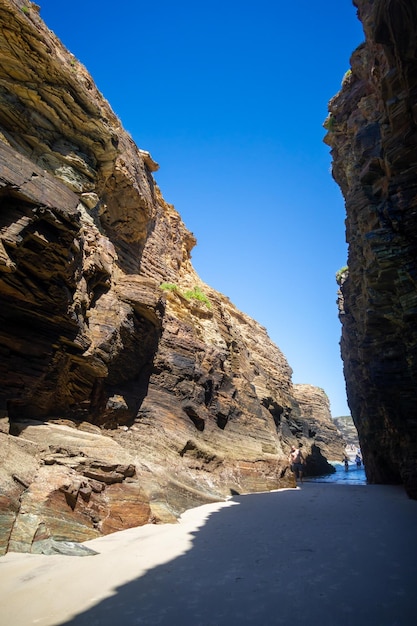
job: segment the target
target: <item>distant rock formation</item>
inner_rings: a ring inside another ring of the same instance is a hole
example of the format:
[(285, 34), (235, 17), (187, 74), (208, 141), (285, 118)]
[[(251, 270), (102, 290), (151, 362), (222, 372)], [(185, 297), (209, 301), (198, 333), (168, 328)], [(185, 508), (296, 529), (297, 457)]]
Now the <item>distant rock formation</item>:
[(401, 0), (355, 0), (367, 39), (354, 53), (340, 93), (330, 102), (326, 141), (332, 147), (333, 173), (346, 199), (346, 232), (349, 245), (348, 270), (341, 277), (339, 306), (342, 325), (341, 345), (349, 404), (359, 435), (368, 481), (372, 483), (403, 483), (409, 496), (417, 498), (417, 221), (417, 4)]
[(343, 438), (347, 445), (355, 447), (355, 451), (360, 447), (358, 433), (352, 418), (349, 414), (349, 416), (342, 416), (334, 418), (333, 417), (333, 421)]
[(293, 413), (292, 418), (299, 429), (299, 442), (302, 446), (306, 462), (306, 474), (312, 476), (318, 476), (328, 473), (333, 473), (336, 469), (326, 460), (342, 462), (346, 443), (342, 433), (338, 431), (337, 426), (331, 416), (329, 400), (324, 390), (307, 384), (295, 384), (294, 389), (294, 394), (301, 411), (299, 420)]
[[(79, 541), (149, 522), (173, 522), (184, 509), (234, 494), (296, 485), (287, 462), (290, 445), (298, 439), (326, 450), (331, 424), (328, 416), (318, 417), (312, 430), (307, 425), (308, 394), (301, 399), (294, 389), (287, 360), (258, 323), (236, 309), (229, 299), (202, 282), (191, 265), (190, 252), (196, 242), (173, 207), (165, 202), (152, 174), (158, 167), (148, 152), (138, 149), (95, 86), (85, 68), (58, 41), (40, 19), (36, 5), (18, 0), (2, 0), (0, 4), (0, 262), (0, 487), (0, 550), (37, 551), (58, 541)], [(335, 427), (334, 455), (339, 444)]]

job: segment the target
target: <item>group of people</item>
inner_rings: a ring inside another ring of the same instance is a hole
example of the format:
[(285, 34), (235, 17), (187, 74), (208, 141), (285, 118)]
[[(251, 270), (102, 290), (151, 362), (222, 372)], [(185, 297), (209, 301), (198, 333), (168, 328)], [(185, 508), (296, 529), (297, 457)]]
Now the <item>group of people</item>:
[[(356, 454), (355, 459), (356, 467), (359, 469), (362, 465), (362, 459), (360, 455), (360, 451), (358, 450)], [(349, 458), (345, 455), (344, 459), (344, 463), (345, 469), (347, 472), (349, 469)]]

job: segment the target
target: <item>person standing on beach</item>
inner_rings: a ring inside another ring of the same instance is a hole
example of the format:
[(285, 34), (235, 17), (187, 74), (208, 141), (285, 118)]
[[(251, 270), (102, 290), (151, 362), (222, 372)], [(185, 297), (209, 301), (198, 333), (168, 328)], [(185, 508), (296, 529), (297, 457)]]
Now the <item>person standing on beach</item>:
[(290, 464), (290, 467), (295, 476), (296, 480), (299, 479), (302, 484), (303, 480), (304, 460), (301, 450), (293, 445), (288, 459)]

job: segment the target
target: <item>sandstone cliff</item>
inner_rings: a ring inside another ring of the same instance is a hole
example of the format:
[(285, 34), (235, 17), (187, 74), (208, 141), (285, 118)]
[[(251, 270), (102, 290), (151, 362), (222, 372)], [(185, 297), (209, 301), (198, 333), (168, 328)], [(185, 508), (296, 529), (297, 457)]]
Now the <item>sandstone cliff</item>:
[[(158, 167), (148, 152), (138, 149), (93, 83), (91, 76), (44, 25), (35, 5), (19, 0), (0, 0), (0, 205), (0, 352), (0, 410), (2, 415), (0, 485), (0, 543), (3, 549), (42, 551), (49, 538), (77, 541), (148, 522), (173, 521), (187, 508), (237, 492), (257, 491), (295, 485), (287, 463), (289, 445), (298, 439), (309, 445), (310, 466), (327, 468), (321, 453), (321, 426), (310, 430), (303, 420), (309, 394), (299, 401), (292, 385), (290, 367), (263, 327), (236, 309), (227, 298), (203, 283), (193, 269), (189, 255), (196, 242), (173, 207), (165, 202), (151, 173)], [(329, 415), (323, 417), (325, 431), (332, 427)]]
[(417, 4), (406, 0), (355, 0), (359, 17), (363, 23), (366, 39), (351, 57), (351, 69), (344, 78), (342, 91), (330, 102), (326, 141), (332, 147), (334, 177), (339, 184), (346, 200), (346, 233), (349, 246), (348, 272), (342, 274), (339, 304), (342, 327), (341, 347), (350, 408), (359, 434), (368, 480), (375, 483), (403, 483), (410, 497), (417, 497), (417, 222), (416, 218), (417, 132)]

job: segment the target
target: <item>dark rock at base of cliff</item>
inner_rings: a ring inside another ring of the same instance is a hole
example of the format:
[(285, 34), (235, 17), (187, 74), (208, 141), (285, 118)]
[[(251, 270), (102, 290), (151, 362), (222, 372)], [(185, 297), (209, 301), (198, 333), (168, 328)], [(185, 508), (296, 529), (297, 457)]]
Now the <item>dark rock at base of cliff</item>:
[(326, 457), (324, 457), (319, 447), (313, 444), (310, 449), (309, 453), (307, 455), (305, 450), (303, 448), (303, 453), (306, 459), (306, 467), (305, 476), (316, 477), (330, 474), (335, 473), (336, 470), (334, 466), (329, 463)]

